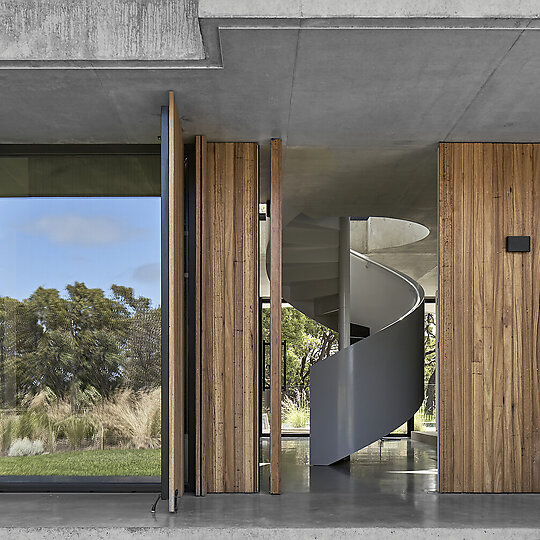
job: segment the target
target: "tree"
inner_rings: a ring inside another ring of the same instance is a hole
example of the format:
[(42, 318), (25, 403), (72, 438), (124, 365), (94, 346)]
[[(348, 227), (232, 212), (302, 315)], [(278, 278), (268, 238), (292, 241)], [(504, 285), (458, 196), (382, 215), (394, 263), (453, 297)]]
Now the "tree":
[(7, 406), (14, 407), (19, 405), (21, 401), (28, 393), (32, 393), (39, 385), (39, 373), (36, 369), (35, 360), (32, 356), (38, 345), (41, 333), (37, 320), (27, 304), (8, 297), (1, 297), (0, 302), (0, 402)]
[(111, 288), (116, 299), (123, 304), (130, 313), (127, 340), (127, 355), (125, 365), (126, 382), (134, 390), (148, 390), (159, 387), (161, 383), (161, 308), (152, 308), (150, 299), (143, 297), (135, 297), (133, 289), (116, 285)]
[(62, 298), (58, 290), (39, 287), (25, 301), (0, 296), (0, 406), (19, 407), (25, 398), (48, 388), (59, 399), (70, 398), (73, 409), (79, 409), (81, 402), (80, 390), (95, 389), (105, 400), (118, 388), (126, 385), (135, 390), (148, 390), (161, 386), (161, 308), (153, 308), (148, 298), (135, 296), (133, 289), (117, 285), (111, 287), (113, 298), (107, 297), (101, 288), (88, 288), (82, 281), (66, 286), (67, 296)]
[(72, 285), (66, 285), (68, 296), (68, 312), (73, 343), (73, 392), (76, 394), (79, 382), (83, 387), (92, 386), (97, 388), (103, 398), (108, 398), (114, 390), (122, 384), (122, 367), (125, 350), (129, 313), (122, 303), (114, 299), (107, 298), (102, 289), (96, 288), (92, 289), (80, 282), (76, 282)]
[(435, 318), (433, 313), (426, 313), (424, 320), (424, 381), (425, 403), (425, 408), (426, 414), (430, 415), (434, 414), (435, 406), (435, 392), (436, 358), (436, 346), (437, 348)]
[[(282, 307), (282, 339), (286, 342), (287, 352), (287, 389), (291, 391), (302, 390), (309, 390), (309, 368), (317, 362), (336, 352), (338, 348), (337, 333), (308, 317), (301, 312), (292, 307)], [(264, 310), (262, 324), (263, 339), (268, 343), (270, 335), (270, 323), (268, 310)], [(266, 372), (267, 384), (269, 384), (269, 370), (267, 367)]]
[(29, 316), (34, 322), (35, 343), (28, 347), (25, 358), (27, 365), (31, 365), (35, 376), (35, 393), (48, 386), (60, 400), (68, 394), (73, 377), (73, 346), (68, 313), (68, 301), (61, 297), (58, 290), (39, 287), (24, 303)]
[(424, 319), (424, 384), (427, 385), (435, 370), (436, 366), (436, 328), (434, 314), (432, 313), (426, 313)]

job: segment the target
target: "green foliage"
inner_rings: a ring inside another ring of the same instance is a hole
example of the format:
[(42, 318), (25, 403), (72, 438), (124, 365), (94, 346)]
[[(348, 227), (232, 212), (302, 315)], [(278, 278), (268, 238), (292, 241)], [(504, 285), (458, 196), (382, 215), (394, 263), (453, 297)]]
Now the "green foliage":
[(19, 415), (17, 419), (18, 420), (15, 426), (14, 433), (17, 438), (33, 438), (34, 430), (35, 423), (31, 413), (24, 413)]
[[(287, 387), (286, 391), (293, 399), (298, 388), (306, 392), (309, 392), (309, 368), (318, 361), (336, 352), (338, 347), (338, 337), (337, 333), (311, 319), (293, 307), (282, 307), (282, 339), (286, 342), (287, 352)], [(262, 333), (264, 341), (269, 342), (270, 330), (269, 310), (263, 310), (262, 323)], [(267, 365), (266, 374), (266, 382), (269, 386), (269, 370)], [(266, 359), (268, 365), (269, 358), (267, 353)]]
[(136, 298), (133, 293), (133, 289), (119, 286), (113, 284), (112, 289), (115, 299), (123, 304), (124, 308), (130, 313), (129, 326), (127, 330), (127, 356), (125, 364), (125, 376), (128, 386), (134, 390), (149, 390), (160, 385), (161, 369), (161, 312), (159, 308), (152, 308), (148, 299), (141, 297)]
[(6, 419), (0, 419), (0, 450), (3, 452), (7, 452), (10, 446), (12, 441), (15, 437), (13, 435), (13, 419), (10, 418)]
[(136, 297), (132, 288), (113, 285), (111, 298), (100, 289), (92, 289), (79, 281), (67, 286), (65, 296), (55, 289), (38, 288), (24, 301), (0, 296), (0, 450), (4, 456), (15, 439), (37, 441), (48, 451), (65, 455), (67, 449), (102, 448), (110, 445), (142, 449), (159, 447), (161, 438), (160, 392), (161, 374), (161, 308), (154, 308), (148, 298)]
[(5, 454), (15, 439), (39, 440), (47, 452), (65, 451), (69, 449), (117, 447), (132, 448), (156, 448), (160, 446), (161, 438), (161, 392), (159, 388), (149, 391), (134, 392), (130, 390), (118, 390), (109, 398), (104, 400), (94, 387), (79, 391), (79, 404), (81, 412), (73, 413), (72, 405), (67, 400), (58, 400), (50, 391), (41, 393), (25, 404), (25, 409), (20, 412), (0, 412), (0, 451)]
[(436, 328), (435, 317), (433, 313), (425, 313), (424, 322), (424, 402), (414, 417), (415, 429), (421, 431), (427, 428), (433, 428), (436, 420), (435, 415), (436, 408), (435, 405), (435, 383), (434, 379), (436, 367)]
[(426, 313), (424, 319), (424, 349), (425, 353), (424, 360), (424, 384), (426, 388), (430, 378), (433, 374), (436, 368), (436, 328), (434, 314), (430, 313)]
[(3, 415), (0, 419), (0, 433), (1, 451), (6, 452), (15, 439), (20, 439), (39, 440), (50, 447), (55, 436), (53, 423), (45, 413), (32, 410), (27, 410), (18, 415)]
[(0, 297), (0, 408), (20, 408), (31, 397), (47, 391), (58, 400), (69, 399), (75, 414), (85, 409), (89, 388), (103, 400), (109, 398), (119, 388), (127, 386), (135, 390), (150, 390), (160, 386), (161, 366), (161, 315), (160, 308), (153, 308), (149, 299), (135, 296), (133, 289), (116, 285), (111, 286), (113, 298), (106, 297), (104, 290), (88, 288), (84, 283), (77, 282), (66, 286), (66, 298), (62, 297), (58, 290), (39, 287), (28, 299), (21, 301), (7, 297)]
[(310, 423), (310, 410), (309, 401), (306, 396), (305, 392), (297, 391), (293, 399), (287, 395), (282, 402), (282, 424), (287, 427), (298, 428), (307, 427)]
[(83, 441), (91, 442), (97, 432), (97, 425), (87, 416), (72, 415), (61, 422), (57, 426), (57, 438), (60, 439), (65, 438), (68, 442), (71, 448), (76, 449), (80, 448), (83, 444)]
[(108, 449), (106, 450), (90, 450), (54, 453), (34, 456), (12, 457), (4, 457), (0, 459), (0, 475), (38, 475), (81, 476), (160, 476), (160, 449), (154, 449), (137, 450), (133, 449)]
[(157, 440), (161, 440), (161, 411), (160, 407), (157, 407), (154, 412), (150, 426), (150, 438)]

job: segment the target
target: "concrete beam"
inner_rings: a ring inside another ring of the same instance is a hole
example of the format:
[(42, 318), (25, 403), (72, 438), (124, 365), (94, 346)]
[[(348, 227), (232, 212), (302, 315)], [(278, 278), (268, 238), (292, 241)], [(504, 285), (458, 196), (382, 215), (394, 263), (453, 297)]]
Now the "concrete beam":
[(382, 3), (371, 0), (342, 0), (338, 2), (330, 0), (199, 0), (199, 17), (204, 18), (337, 18), (535, 18), (540, 16), (540, 5), (537, 0), (481, 0), (474, 2), (467, 0), (447, 0), (443, 3), (439, 0), (386, 0)]
[(64, 61), (175, 60), (199, 60), (205, 58), (204, 50), (197, 15), (197, 0), (61, 0), (0, 0), (0, 61)]

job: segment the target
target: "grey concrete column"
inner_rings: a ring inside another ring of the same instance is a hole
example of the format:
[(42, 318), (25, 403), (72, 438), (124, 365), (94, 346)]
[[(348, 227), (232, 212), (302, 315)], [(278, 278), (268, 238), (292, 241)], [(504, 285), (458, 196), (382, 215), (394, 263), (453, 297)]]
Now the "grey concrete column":
[(338, 317), (339, 347), (340, 350), (350, 346), (350, 251), (350, 217), (340, 217), (340, 223), (339, 246), (339, 308)]

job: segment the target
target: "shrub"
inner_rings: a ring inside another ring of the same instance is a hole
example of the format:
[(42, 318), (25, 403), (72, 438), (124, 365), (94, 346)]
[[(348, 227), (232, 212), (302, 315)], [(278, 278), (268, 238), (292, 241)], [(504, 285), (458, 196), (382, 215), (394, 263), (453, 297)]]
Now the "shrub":
[(161, 408), (159, 405), (155, 410), (151, 426), (151, 430), (150, 433), (152, 438), (161, 441)]
[(93, 439), (97, 431), (97, 426), (91, 417), (85, 416), (72, 415), (67, 418), (58, 424), (57, 428), (58, 438), (66, 438), (72, 448), (75, 449), (80, 448), (85, 440), (91, 442)]
[(13, 426), (14, 420), (10, 417), (5, 417), (0, 423), (0, 446), (1, 451), (7, 451), (11, 444), (13, 436)]
[(55, 436), (53, 423), (47, 414), (43, 411), (27, 410), (17, 416), (13, 415), (4, 420), (3, 425), (0, 425), (0, 430), (2, 438), (2, 450), (5, 451), (10, 445), (12, 440), (16, 438), (19, 439), (40, 440), (52, 450), (54, 450), (54, 444)]
[(106, 433), (107, 442), (114, 438), (117, 444), (121, 443), (133, 448), (155, 448), (160, 446), (160, 411), (161, 393), (159, 388), (146, 392), (134, 392), (130, 390), (124, 390), (117, 393), (114, 399), (105, 401), (98, 415)]
[(15, 429), (15, 434), (17, 438), (24, 439), (32, 439), (34, 434), (32, 418), (30, 413), (23, 413), (18, 416)]
[(36, 440), (32, 441), (26, 437), (22, 439), (15, 439), (11, 444), (8, 452), (8, 456), (11, 457), (25, 456), (42, 454), (44, 452), (44, 448), (43, 444), (40, 440)]
[(100, 448), (108, 446), (135, 448), (156, 448), (160, 446), (161, 438), (161, 393), (159, 388), (149, 391), (136, 392), (126, 389), (118, 391), (110, 398), (105, 400), (90, 386), (84, 393), (80, 390), (78, 404), (85, 404), (81, 412), (73, 413), (72, 404), (67, 400), (58, 399), (50, 390), (46, 389), (25, 402), (26, 409), (18, 415), (12, 414), (0, 416), (0, 437), (1, 451), (6, 453), (15, 439), (40, 440), (47, 451), (56, 452), (58, 441), (62, 450), (68, 445), (72, 450), (91, 445)]
[(299, 428), (307, 426), (310, 424), (310, 410), (309, 403), (304, 392), (297, 392), (294, 400), (287, 395), (282, 402), (282, 420), (284, 424), (290, 427)]

